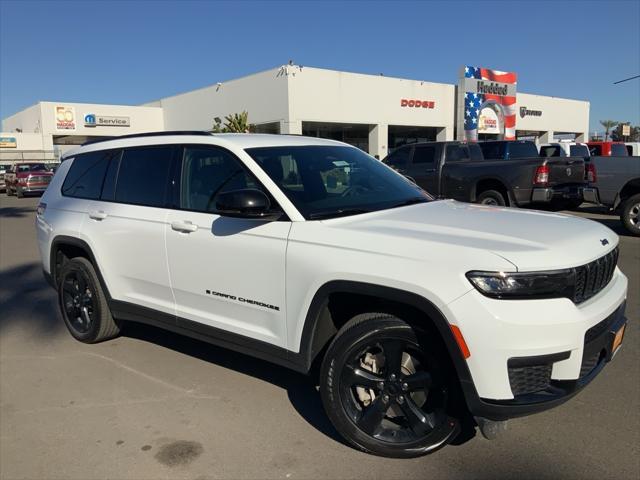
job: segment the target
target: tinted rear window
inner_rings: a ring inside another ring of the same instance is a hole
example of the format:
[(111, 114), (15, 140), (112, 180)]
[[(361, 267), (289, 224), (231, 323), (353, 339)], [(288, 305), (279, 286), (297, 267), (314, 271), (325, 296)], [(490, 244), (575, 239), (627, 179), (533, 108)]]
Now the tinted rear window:
[(533, 142), (512, 142), (508, 144), (509, 146), (509, 159), (525, 158), (538, 157), (538, 150)]
[(611, 156), (628, 156), (628, 153), (625, 145), (623, 144), (612, 144), (611, 147)]
[(504, 158), (504, 148), (505, 144), (498, 142), (484, 142), (479, 144), (485, 159), (500, 159)]
[(448, 145), (446, 149), (446, 160), (450, 162), (455, 161), (465, 160), (469, 159), (469, 155), (466, 146), (462, 145)]
[(543, 157), (557, 157), (564, 156), (562, 149), (558, 146), (541, 146), (540, 151), (540, 156)]
[(583, 157), (587, 157), (589, 156), (589, 152), (588, 148), (584, 145), (571, 145), (570, 148), (570, 156)]
[(165, 197), (174, 149), (170, 147), (150, 147), (146, 148), (125, 149), (120, 164), (116, 185), (115, 200), (118, 202), (156, 207), (162, 207), (165, 203)]
[(114, 156), (115, 151), (99, 151), (76, 156), (68, 172), (62, 187), (62, 194), (66, 196), (89, 199), (96, 199), (100, 198), (105, 173), (109, 164), (110, 158)]

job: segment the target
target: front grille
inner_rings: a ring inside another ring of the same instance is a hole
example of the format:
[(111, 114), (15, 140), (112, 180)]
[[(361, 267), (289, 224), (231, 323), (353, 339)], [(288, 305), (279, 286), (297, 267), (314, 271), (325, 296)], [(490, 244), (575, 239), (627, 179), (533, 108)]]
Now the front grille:
[(552, 367), (552, 363), (540, 365), (517, 367), (509, 367), (508, 372), (511, 389), (514, 396), (538, 392), (547, 389), (551, 379)]
[(49, 183), (51, 178), (50, 176), (30, 176), (27, 181), (27, 183)]
[(576, 279), (573, 302), (578, 303), (583, 302), (594, 296), (604, 288), (611, 280), (617, 263), (618, 255), (618, 248), (616, 248), (604, 256), (588, 264), (575, 268)]

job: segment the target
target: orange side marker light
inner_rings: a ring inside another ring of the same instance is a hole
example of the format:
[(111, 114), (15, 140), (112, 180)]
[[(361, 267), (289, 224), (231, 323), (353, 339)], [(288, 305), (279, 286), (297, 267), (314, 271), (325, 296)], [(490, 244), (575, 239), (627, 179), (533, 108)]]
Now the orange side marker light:
[(458, 326), (452, 325), (450, 327), (458, 345), (463, 356), (466, 359), (470, 357), (470, 353), (469, 349)]

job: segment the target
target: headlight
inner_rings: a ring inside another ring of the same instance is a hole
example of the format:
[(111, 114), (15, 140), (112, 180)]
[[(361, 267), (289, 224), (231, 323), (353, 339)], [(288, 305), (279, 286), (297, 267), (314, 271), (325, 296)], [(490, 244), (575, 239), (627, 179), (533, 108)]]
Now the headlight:
[(562, 298), (563, 297), (572, 298), (575, 284), (575, 269), (570, 269), (542, 272), (516, 273), (474, 271), (468, 272), (466, 276), (476, 289), (486, 296), (495, 298), (508, 299)]

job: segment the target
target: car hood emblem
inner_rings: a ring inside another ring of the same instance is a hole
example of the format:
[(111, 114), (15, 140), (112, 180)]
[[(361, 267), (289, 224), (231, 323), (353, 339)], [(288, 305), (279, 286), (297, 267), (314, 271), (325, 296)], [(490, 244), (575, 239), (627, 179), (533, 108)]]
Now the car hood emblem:
[(606, 239), (601, 239), (600, 241), (603, 247), (604, 246), (605, 246), (609, 244), (609, 241)]

